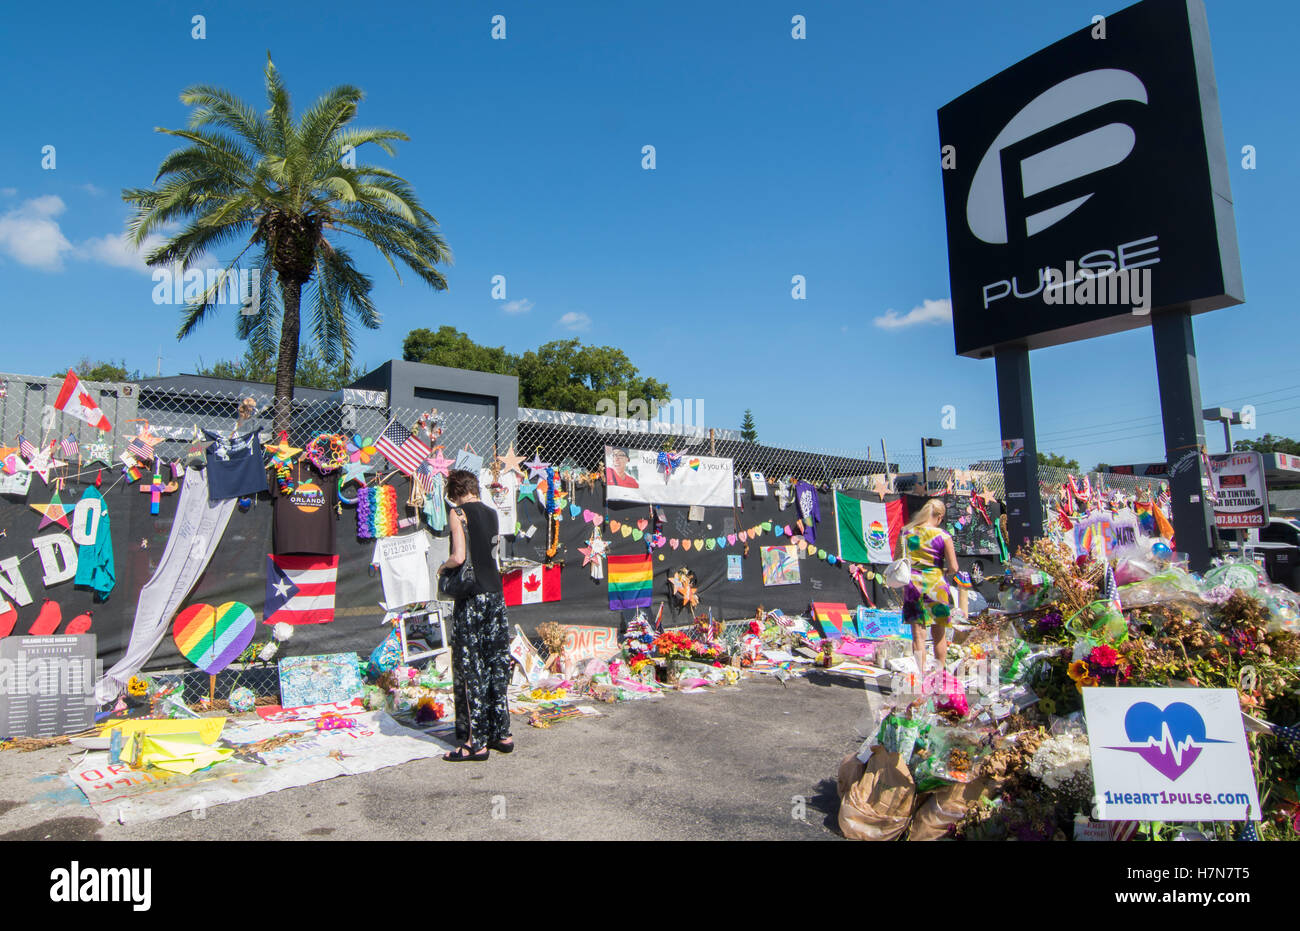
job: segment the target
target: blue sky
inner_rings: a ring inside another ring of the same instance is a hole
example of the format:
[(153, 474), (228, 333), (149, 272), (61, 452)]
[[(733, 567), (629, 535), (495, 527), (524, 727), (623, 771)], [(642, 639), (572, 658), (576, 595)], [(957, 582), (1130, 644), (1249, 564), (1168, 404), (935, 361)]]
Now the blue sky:
[[(677, 397), (701, 399), (710, 424), (734, 427), (751, 406), (764, 442), (858, 450), (887, 438), (892, 456), (915, 455), (919, 435), (941, 436), (947, 453), (966, 458), (996, 454), (998, 433), (993, 363), (955, 357), (949, 320), (886, 329), (874, 321), (949, 298), (935, 110), (963, 91), (1116, 6), (1072, 0), (941, 0), (923, 5), (850, 2), (625, 3), (444, 0), (438, 3), (26, 4), (8, 7), (0, 47), (7, 130), (0, 136), (0, 287), (8, 336), (0, 350), (0, 370), (48, 374), (86, 354), (154, 372), (160, 347), (164, 374), (241, 353), (228, 316), (178, 344), (176, 308), (152, 304), (149, 274), (120, 241), (127, 213), (119, 190), (148, 184), (172, 142), (152, 129), (186, 123), (178, 91), (198, 81), (227, 87), (262, 108), (262, 68), (269, 48), (300, 108), (335, 83), (355, 83), (368, 93), (357, 123), (395, 127), (411, 135), (390, 165), (414, 184), (456, 253), (446, 293), (397, 281), (377, 253), (363, 256), (386, 326), (359, 337), (359, 359), (373, 365), (396, 355), (409, 328), (453, 324), (481, 341), (519, 351), (565, 336), (622, 347), (643, 371), (668, 382)], [(1300, 339), (1294, 321), (1295, 218), (1300, 210), (1294, 59), (1300, 12), (1282, 0), (1207, 0), (1248, 303), (1195, 319), (1204, 404), (1256, 404), (1259, 430), (1300, 437)], [(1151, 336), (1141, 330), (1032, 354), (1039, 446), (1092, 464), (1163, 459)], [(491, 278), (506, 275), (509, 305), (491, 299)], [(1257, 149), (1258, 168), (1245, 171), (1238, 154), (1247, 143)], [(492, 14), (506, 16), (507, 39), (490, 38)], [(807, 16), (807, 39), (789, 36), (794, 13)], [(657, 170), (641, 170), (643, 145), (656, 146)], [(206, 14), (206, 39), (190, 38), (194, 13)], [(791, 300), (791, 277), (807, 279), (807, 300)], [(942, 407), (957, 408), (957, 430), (941, 430)], [(40, 167), (44, 145), (56, 145), (56, 169)], [(1221, 429), (1209, 425), (1210, 451), (1222, 447)]]

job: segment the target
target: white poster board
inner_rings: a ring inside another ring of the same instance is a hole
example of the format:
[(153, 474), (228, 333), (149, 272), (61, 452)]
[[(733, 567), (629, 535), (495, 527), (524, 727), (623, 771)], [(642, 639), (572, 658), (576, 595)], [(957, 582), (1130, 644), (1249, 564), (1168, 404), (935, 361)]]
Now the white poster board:
[(1241, 820), (1259, 818), (1260, 808), (1237, 693), (1234, 689), (1097, 687), (1083, 689), (1083, 701), (1091, 753), (1095, 793), (1095, 817), (1104, 820), (1214, 821)]
[(659, 466), (657, 451), (630, 449), (625, 447), (605, 446), (606, 500), (685, 506), (733, 508), (735, 488), (733, 460), (728, 458), (704, 457), (682, 452), (670, 470)]

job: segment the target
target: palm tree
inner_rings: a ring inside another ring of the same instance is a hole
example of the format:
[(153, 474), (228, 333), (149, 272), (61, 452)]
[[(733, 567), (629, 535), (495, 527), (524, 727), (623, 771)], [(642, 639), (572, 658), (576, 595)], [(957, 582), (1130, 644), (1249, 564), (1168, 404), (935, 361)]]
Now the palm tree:
[(275, 381), (274, 430), (289, 430), (300, 337), (303, 288), (309, 286), (311, 334), (322, 357), (343, 368), (351, 364), (354, 346), (351, 321), (376, 330), (382, 321), (369, 296), (373, 280), (355, 267), (351, 253), (337, 240), (349, 234), (375, 246), (401, 280), (395, 259), (436, 290), (448, 287), (436, 265), (451, 263), (451, 252), (438, 232), (436, 219), (422, 207), (407, 180), (379, 166), (358, 163), (357, 150), (370, 143), (394, 155), (393, 141), (409, 138), (396, 130), (351, 128), (363, 91), (345, 84), (326, 92), (294, 123), (290, 97), (268, 53), (265, 78), (269, 109), (262, 115), (225, 89), (200, 84), (182, 91), (180, 101), (192, 107), (188, 130), (156, 129), (190, 143), (165, 157), (150, 188), (125, 189), (121, 196), (136, 209), (127, 226), (138, 248), (152, 236), (167, 235), (144, 259), (152, 267), (178, 266), (182, 270), (210, 262), (207, 253), (243, 241), (239, 254), (218, 273), (208, 277), (202, 296), (184, 306), (178, 340), (190, 335), (231, 294), (230, 283), (240, 281), (241, 262), (252, 249), (251, 265), (262, 290), (260, 303), (244, 307), (237, 319), (237, 334), (260, 353), (278, 352)]

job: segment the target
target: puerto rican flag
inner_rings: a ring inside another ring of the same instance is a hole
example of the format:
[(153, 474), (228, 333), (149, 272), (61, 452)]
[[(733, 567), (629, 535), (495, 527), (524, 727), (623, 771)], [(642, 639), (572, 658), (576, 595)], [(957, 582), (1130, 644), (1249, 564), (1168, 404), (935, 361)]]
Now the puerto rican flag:
[(266, 592), (263, 616), (266, 624), (283, 622), (293, 625), (326, 623), (334, 620), (336, 586), (339, 557), (318, 555), (268, 555)]
[(54, 404), (55, 408), (102, 431), (111, 431), (112, 425), (89, 392), (84, 387), (74, 371), (69, 370)]
[(538, 566), (533, 568), (516, 570), (503, 574), (502, 579), (504, 599), (507, 606), (512, 606), (557, 601), (561, 600), (561, 566)]

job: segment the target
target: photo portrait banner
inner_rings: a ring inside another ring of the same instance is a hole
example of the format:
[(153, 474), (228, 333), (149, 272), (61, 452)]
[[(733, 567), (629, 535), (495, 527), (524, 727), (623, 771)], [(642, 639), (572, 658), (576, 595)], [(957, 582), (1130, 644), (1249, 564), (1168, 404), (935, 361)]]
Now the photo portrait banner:
[(706, 507), (732, 507), (735, 499), (734, 468), (732, 459), (631, 449), (615, 446), (605, 446), (606, 490), (607, 501)]

